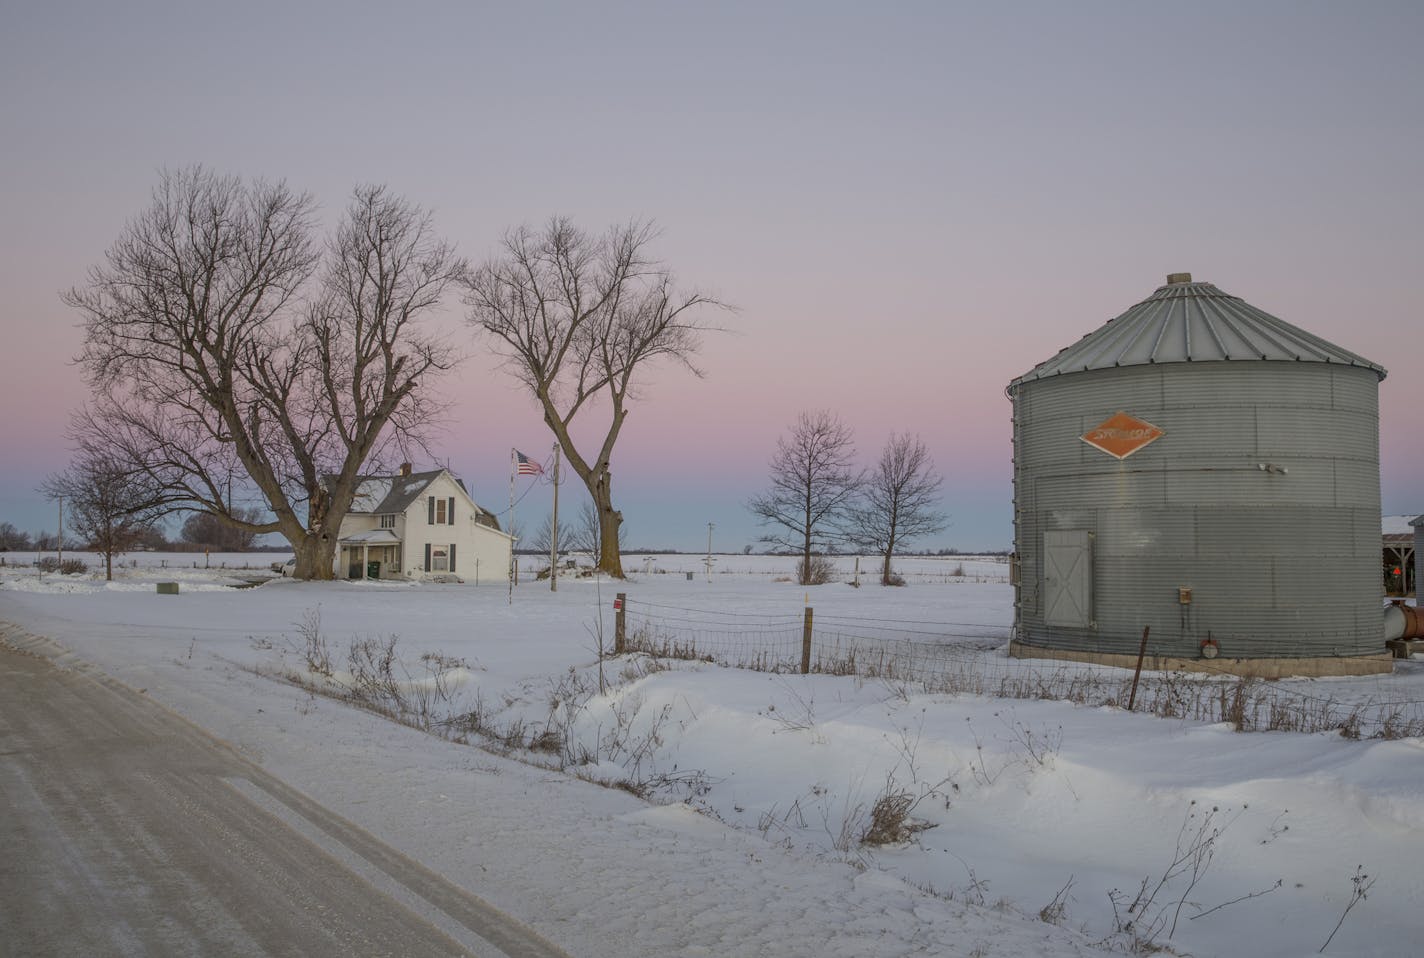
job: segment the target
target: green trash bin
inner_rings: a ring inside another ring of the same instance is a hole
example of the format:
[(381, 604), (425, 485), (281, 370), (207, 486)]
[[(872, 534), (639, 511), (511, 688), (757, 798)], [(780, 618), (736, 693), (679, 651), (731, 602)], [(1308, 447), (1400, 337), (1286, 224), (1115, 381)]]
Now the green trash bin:
[(380, 578), (380, 567), (381, 563), (378, 561), (368, 561), (366, 568), (367, 578), (372, 579), (376, 579)]

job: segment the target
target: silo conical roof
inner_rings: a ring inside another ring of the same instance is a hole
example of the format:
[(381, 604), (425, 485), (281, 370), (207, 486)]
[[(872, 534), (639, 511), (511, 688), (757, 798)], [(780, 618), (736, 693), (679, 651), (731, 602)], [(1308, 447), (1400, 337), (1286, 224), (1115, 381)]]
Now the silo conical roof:
[(1189, 274), (1173, 274), (1153, 294), (1014, 381), (1010, 386), (1063, 374), (1128, 366), (1165, 363), (1224, 361), (1278, 361), (1330, 363), (1369, 368), (1382, 380), (1387, 373), (1383, 367), (1280, 319), (1206, 282), (1193, 282)]

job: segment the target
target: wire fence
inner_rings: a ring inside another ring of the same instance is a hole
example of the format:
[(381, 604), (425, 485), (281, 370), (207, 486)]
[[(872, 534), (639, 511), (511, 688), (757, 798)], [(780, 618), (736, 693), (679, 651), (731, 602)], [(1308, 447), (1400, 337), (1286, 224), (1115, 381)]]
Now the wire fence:
[[(764, 556), (756, 556), (754, 562), (739, 555), (714, 555), (710, 574), (705, 558), (690, 554), (652, 554), (639, 556), (635, 554), (624, 557), (629, 569), (645, 575), (691, 575), (713, 579), (725, 576), (750, 577), (790, 582), (795, 580), (795, 565), (799, 557), (784, 557), (784, 565), (767, 565)], [(1011, 580), (1008, 559), (985, 559), (981, 557), (957, 562), (936, 559), (924, 564), (903, 563), (895, 567), (895, 576), (909, 584), (957, 585), (962, 584), (1007, 583)], [(832, 558), (837, 581), (873, 583), (879, 579), (879, 569), (871, 562), (857, 568), (848, 557)]]
[(1390, 676), (1333, 680), (1267, 681), (1224, 672), (1143, 672), (1134, 690), (1133, 671), (1089, 663), (1009, 657), (1006, 650), (1013, 631), (1002, 624), (866, 619), (844, 616), (773, 616), (688, 608), (625, 599), (620, 614), (621, 650), (660, 657), (704, 661), (735, 668), (782, 673), (802, 672), (849, 676), (919, 687), (931, 693), (961, 693), (1017, 699), (1063, 700), (1085, 705), (1127, 707), (1162, 717), (1229, 724), (1239, 731), (1337, 732), (1349, 738), (1398, 738), (1424, 735), (1424, 700), (1408, 697), (1412, 690)]

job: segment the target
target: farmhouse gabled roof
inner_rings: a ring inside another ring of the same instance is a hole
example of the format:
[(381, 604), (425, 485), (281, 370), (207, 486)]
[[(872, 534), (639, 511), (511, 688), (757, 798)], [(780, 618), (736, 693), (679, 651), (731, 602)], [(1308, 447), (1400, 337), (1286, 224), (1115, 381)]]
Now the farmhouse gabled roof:
[(359, 477), (357, 491), (350, 511), (354, 513), (391, 514), (403, 513), (444, 470), (435, 470), (405, 475)]
[(1412, 536), (1413, 532), (1412, 526), (1420, 521), (1423, 517), (1416, 518), (1409, 515), (1398, 515), (1394, 516), (1382, 516), (1381, 525), (1383, 535), (1401, 534)]
[[(349, 511), (353, 514), (391, 515), (404, 513), (425, 491), (433, 481), (446, 472), (443, 468), (430, 471), (389, 476), (358, 476), (358, 486)], [(498, 531), (500, 527), (496, 518), (485, 508), (476, 503), (476, 521)], [(464, 481), (452, 475), (452, 479), (468, 494)]]
[(1063, 374), (1116, 367), (1166, 363), (1252, 360), (1330, 363), (1369, 368), (1382, 380), (1386, 374), (1385, 368), (1257, 308), (1207, 282), (1193, 282), (1188, 274), (1170, 274), (1167, 284), (1158, 288), (1153, 294), (1012, 382), (1011, 386)]

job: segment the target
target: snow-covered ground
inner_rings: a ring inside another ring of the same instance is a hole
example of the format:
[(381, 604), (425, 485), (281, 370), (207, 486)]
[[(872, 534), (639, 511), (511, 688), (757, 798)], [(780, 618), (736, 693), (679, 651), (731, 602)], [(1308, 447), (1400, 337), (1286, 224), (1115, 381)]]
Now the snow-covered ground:
[[(208, 728), (298, 788), (582, 955), (1082, 954), (1131, 944), (1124, 926), (1184, 954), (1286, 956), (1317, 952), (1350, 905), (1358, 867), (1368, 889), (1330, 942), (1328, 955), (1415, 955), (1424, 927), (1424, 739), (1351, 741), (1333, 733), (1237, 733), (1227, 726), (1048, 701), (926, 693), (905, 682), (743, 671), (697, 661), (653, 662), (639, 655), (598, 663), (599, 645), (612, 646), (613, 594), (688, 622), (744, 618), (748, 633), (772, 625), (799, 633), (804, 606), (813, 605), (817, 622), (881, 621), (902, 634), (1004, 635), (1012, 615), (1006, 565), (996, 559), (902, 559), (907, 588), (878, 588), (870, 560), (861, 562), (862, 587), (848, 588), (852, 559), (835, 583), (806, 590), (789, 581), (794, 559), (718, 555), (710, 577), (699, 556), (627, 557), (628, 582), (561, 579), (557, 593), (528, 574), (510, 597), (504, 585), (273, 582), (242, 589), (279, 555), (207, 557), (127, 557), (117, 582), (16, 568), (0, 568), (0, 622), (12, 623), (7, 640), (92, 663)], [(306, 642), (319, 633), (332, 653), (332, 682), (352, 683), (346, 650), (354, 640), (395, 641), (406, 696), (462, 720), (469, 739), (503, 750), (489, 735), (541, 747), (513, 751), (522, 763), (400, 726), (252, 672), (310, 674)], [(1386, 678), (1278, 684), (1413, 704), (1424, 700), (1424, 662), (1413, 660)], [(911, 806), (901, 842), (862, 844), (878, 800), (897, 797)], [(578, 777), (626, 785), (651, 797), (589, 785)], [(179, 581), (180, 595), (156, 595), (155, 581)], [(1150, 905), (1127, 912), (1143, 885)]]

